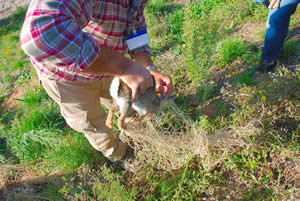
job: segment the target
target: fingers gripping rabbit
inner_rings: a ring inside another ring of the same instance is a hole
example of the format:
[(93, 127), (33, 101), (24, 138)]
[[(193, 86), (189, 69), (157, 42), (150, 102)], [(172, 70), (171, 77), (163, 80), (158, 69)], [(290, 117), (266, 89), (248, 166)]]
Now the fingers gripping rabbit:
[(113, 124), (113, 117), (119, 107), (120, 113), (118, 120), (118, 128), (121, 130), (126, 130), (126, 126), (124, 125), (124, 121), (128, 114), (131, 109), (135, 110), (139, 114), (139, 118), (143, 118), (145, 115), (159, 111), (161, 104), (161, 98), (156, 94), (155, 87), (155, 81), (153, 77), (153, 83), (154, 83), (152, 87), (146, 90), (146, 92), (142, 94), (138, 94), (138, 97), (131, 103), (131, 89), (118, 77), (114, 77), (110, 87), (110, 94), (113, 99), (113, 103), (110, 109), (107, 117), (106, 124), (108, 127), (112, 128)]

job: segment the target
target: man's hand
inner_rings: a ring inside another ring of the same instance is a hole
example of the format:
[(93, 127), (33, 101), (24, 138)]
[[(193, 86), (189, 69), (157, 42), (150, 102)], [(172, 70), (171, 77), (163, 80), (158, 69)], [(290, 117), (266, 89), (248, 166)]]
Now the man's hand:
[(172, 81), (170, 77), (166, 75), (154, 70), (150, 70), (150, 72), (153, 76), (155, 80), (156, 86), (155, 85), (156, 90), (160, 92), (163, 98), (164, 99), (168, 98), (171, 93), (173, 92), (173, 86)]
[(110, 48), (101, 45), (101, 54), (94, 63), (87, 68), (82, 71), (86, 73), (101, 74), (111, 75), (115, 76), (119, 76), (122, 81), (127, 84), (132, 91), (132, 95), (131, 100), (132, 101), (136, 99), (138, 93), (143, 93), (149, 88), (153, 86), (153, 81), (152, 77), (150, 73), (143, 65), (126, 58), (118, 52)]
[(268, 8), (273, 9), (271, 8), (275, 9), (279, 8), (280, 4), (280, 0), (272, 0), (270, 4), (269, 3)]
[(151, 58), (149, 53), (144, 53), (136, 54), (134, 58), (136, 62), (126, 58), (123, 55), (112, 49), (101, 45), (101, 54), (94, 63), (87, 68), (81, 71), (81, 72), (97, 74), (104, 74), (116, 76), (119, 76), (122, 81), (127, 84), (132, 91), (131, 101), (135, 100), (138, 93), (143, 93), (149, 88), (153, 86), (153, 80), (151, 74), (153, 75), (156, 83), (156, 90), (160, 91), (163, 98), (167, 98), (173, 90), (173, 86), (170, 77), (169, 77), (154, 70), (147, 70), (145, 66), (151, 66), (152, 64)]
[(120, 78), (124, 83), (128, 85), (128, 86), (132, 91), (131, 101), (133, 101), (137, 98), (137, 94), (139, 93), (143, 93), (142, 94), (149, 88), (153, 86), (153, 81), (152, 77), (150, 73), (147, 69), (140, 65), (136, 63), (132, 63), (134, 64), (130, 66), (124, 70), (124, 72), (120, 77)]
[[(171, 93), (173, 92), (173, 88), (172, 81), (170, 77), (159, 72), (154, 70), (150, 70), (150, 72), (153, 76), (155, 80), (156, 86), (155, 85), (156, 91), (160, 92), (160, 93), (164, 99), (168, 98)], [(153, 66), (153, 63), (151, 58), (150, 53), (144, 52), (137, 52), (139, 53), (132, 54), (131, 57), (139, 64), (140, 64), (146, 68), (146, 67)]]

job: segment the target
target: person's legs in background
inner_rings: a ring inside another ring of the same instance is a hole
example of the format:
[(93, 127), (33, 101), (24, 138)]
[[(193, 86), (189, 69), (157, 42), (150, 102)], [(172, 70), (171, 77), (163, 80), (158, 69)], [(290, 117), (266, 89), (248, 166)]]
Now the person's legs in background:
[(283, 47), (284, 42), (288, 32), (289, 24), (291, 15), (295, 12), (299, 0), (281, 0), (279, 9), (270, 9), (268, 15), (266, 23), (266, 29), (264, 45), (261, 57), (261, 63), (256, 69), (257, 71), (264, 72), (268, 72), (273, 70), (276, 66)]

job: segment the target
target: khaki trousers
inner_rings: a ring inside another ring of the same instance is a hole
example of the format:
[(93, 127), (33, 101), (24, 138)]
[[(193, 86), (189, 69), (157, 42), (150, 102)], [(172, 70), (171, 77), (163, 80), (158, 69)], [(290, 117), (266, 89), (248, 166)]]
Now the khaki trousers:
[(105, 157), (121, 159), (125, 154), (125, 145), (119, 140), (117, 136), (113, 134), (112, 130), (105, 125), (106, 119), (106, 114), (101, 105), (101, 103), (109, 106), (111, 99), (109, 92), (109, 88), (112, 78), (105, 78), (101, 80), (85, 81), (61, 81), (51, 80), (41, 74), (40, 79), (44, 88), (48, 94), (60, 107), (60, 111), (66, 122), (70, 127), (79, 132), (83, 133), (93, 147), (102, 153)]

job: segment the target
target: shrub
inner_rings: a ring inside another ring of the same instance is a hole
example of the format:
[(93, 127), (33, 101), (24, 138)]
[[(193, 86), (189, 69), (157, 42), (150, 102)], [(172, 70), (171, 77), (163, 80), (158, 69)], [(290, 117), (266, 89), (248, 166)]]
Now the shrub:
[(59, 146), (57, 146), (53, 149), (48, 149), (44, 157), (45, 164), (47, 164), (55, 169), (59, 171), (70, 172), (74, 171), (78, 168), (83, 164), (91, 166), (98, 164), (102, 160), (105, 158), (96, 150), (90, 145), (88, 141), (82, 133), (72, 132), (62, 137), (58, 137), (58, 140), (60, 140)]
[(110, 171), (110, 169), (104, 167), (102, 170), (90, 170), (88, 166), (85, 165), (80, 167), (76, 174), (72, 175), (71, 178), (64, 178), (71, 182), (66, 182), (65, 186), (58, 191), (63, 194), (65, 199), (70, 200), (94, 201), (99, 200), (106, 200), (117, 201), (121, 200), (127, 201), (136, 200), (136, 196), (137, 192), (136, 192), (135, 188), (127, 190), (123, 184), (124, 182), (121, 176)]
[(177, 9), (173, 12), (166, 16), (166, 21), (168, 25), (168, 30), (171, 32), (167, 32), (171, 35), (170, 40), (171, 42), (175, 42), (179, 44), (183, 44), (182, 37), (183, 29), (182, 31), (184, 16), (184, 9), (182, 8), (178, 8), (180, 9)]
[(55, 147), (57, 147), (61, 145), (62, 135), (61, 131), (57, 130), (49, 130), (44, 129), (40, 130), (32, 130), (22, 133), (17, 133), (11, 132), (10, 135), (11, 133), (8, 143), (9, 141), (9, 147), (21, 161), (29, 161), (38, 159), (42, 158), (45, 152), (50, 149), (55, 149)]
[(217, 48), (217, 60), (216, 58), (217, 62), (218, 63), (222, 66), (228, 65), (229, 64), (235, 60), (241, 58), (246, 52), (246, 48), (244, 42), (238, 39), (234, 38), (228, 38), (221, 42)]

